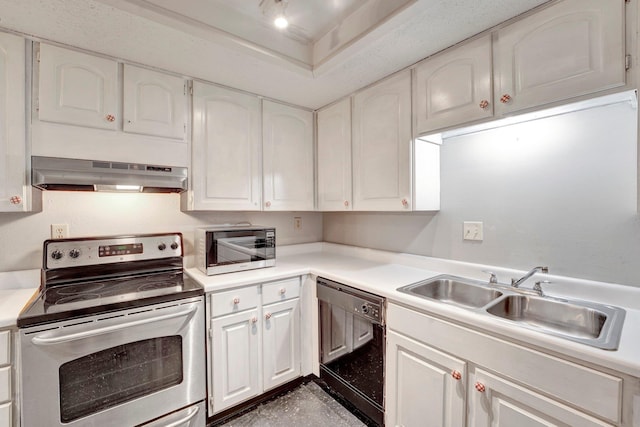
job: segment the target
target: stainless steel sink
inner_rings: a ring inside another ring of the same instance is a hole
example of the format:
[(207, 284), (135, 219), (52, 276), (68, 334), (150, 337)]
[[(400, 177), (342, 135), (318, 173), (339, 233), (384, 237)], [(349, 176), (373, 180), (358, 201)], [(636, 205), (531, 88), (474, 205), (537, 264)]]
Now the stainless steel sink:
[(504, 294), (500, 291), (484, 286), (483, 283), (448, 275), (443, 275), (424, 281), (398, 288), (399, 291), (417, 296), (460, 306), (474, 308), (480, 308), (485, 306), (492, 301)]
[(612, 350), (617, 348), (625, 314), (623, 309), (602, 304), (591, 303), (584, 301), (571, 301), (525, 295), (509, 295), (498, 300), (486, 309), (488, 313), (507, 320), (524, 327), (600, 348)]

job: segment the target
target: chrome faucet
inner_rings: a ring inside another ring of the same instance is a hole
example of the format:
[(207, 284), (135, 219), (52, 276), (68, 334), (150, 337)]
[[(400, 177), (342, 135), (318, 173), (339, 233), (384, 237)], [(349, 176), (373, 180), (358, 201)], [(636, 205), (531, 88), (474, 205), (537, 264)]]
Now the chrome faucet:
[(538, 266), (539, 267), (535, 267), (527, 273), (524, 276), (517, 280), (512, 278), (511, 285), (516, 288), (517, 288), (524, 282), (532, 276), (537, 272), (539, 271), (543, 273), (547, 273), (549, 272), (548, 267)]

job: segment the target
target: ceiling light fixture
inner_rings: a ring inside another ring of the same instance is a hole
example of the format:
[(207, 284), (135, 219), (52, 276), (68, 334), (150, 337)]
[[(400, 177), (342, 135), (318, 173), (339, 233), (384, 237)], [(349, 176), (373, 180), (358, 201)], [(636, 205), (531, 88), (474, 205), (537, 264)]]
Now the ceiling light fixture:
[(274, 25), (279, 29), (285, 29), (288, 27), (289, 23), (287, 19), (285, 14), (285, 10), (287, 6), (288, 0), (275, 0), (276, 5), (279, 10), (274, 20)]

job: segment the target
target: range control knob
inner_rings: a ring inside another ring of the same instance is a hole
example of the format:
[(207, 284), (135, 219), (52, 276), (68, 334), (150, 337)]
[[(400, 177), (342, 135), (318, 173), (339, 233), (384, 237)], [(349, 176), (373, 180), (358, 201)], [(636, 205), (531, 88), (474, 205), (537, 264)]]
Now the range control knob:
[(77, 259), (80, 255), (80, 251), (77, 249), (71, 249), (69, 252), (69, 256), (74, 259)]
[(363, 304), (361, 308), (363, 314), (368, 314), (370, 310), (369, 306), (367, 304)]
[(55, 259), (53, 260), (58, 260), (62, 258), (63, 257), (63, 253), (59, 250), (55, 249), (51, 254), (51, 258)]
[(166, 249), (166, 245), (165, 243), (161, 243), (158, 245), (158, 249), (161, 251), (162, 251)]
[(172, 250), (174, 250), (178, 249), (179, 246), (177, 242), (172, 242), (170, 246)]

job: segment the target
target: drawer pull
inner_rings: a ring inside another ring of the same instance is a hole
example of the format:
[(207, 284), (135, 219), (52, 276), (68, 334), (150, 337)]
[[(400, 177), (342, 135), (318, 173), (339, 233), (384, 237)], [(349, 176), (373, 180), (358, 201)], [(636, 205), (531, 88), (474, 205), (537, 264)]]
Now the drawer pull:
[(257, 317), (258, 316), (253, 316), (251, 319), (251, 323), (256, 324), (258, 320)]
[(282, 289), (281, 287), (279, 291), (280, 295), (284, 295), (286, 293), (286, 289), (283, 287)]
[(265, 315), (265, 319), (268, 320), (272, 317), (272, 314), (268, 312)]
[(485, 385), (479, 382), (476, 382), (475, 385), (475, 389), (479, 392), (485, 392), (486, 388)]
[(461, 380), (462, 376), (462, 375), (459, 371), (455, 370), (454, 369), (451, 373), (451, 376), (456, 380)]
[(233, 299), (233, 303), (234, 305), (238, 305), (240, 303), (240, 299), (237, 297)]

